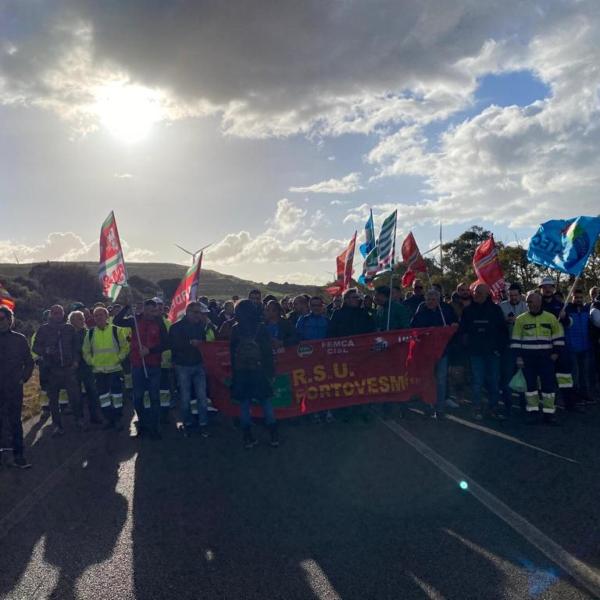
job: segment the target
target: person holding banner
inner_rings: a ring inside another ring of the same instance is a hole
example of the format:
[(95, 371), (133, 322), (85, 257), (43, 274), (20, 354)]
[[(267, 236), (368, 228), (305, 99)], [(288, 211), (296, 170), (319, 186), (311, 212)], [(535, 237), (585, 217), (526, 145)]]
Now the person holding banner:
[[(160, 396), (161, 354), (168, 347), (167, 332), (155, 301), (149, 298), (143, 302), (143, 312), (135, 317), (128, 314), (131, 310), (129, 305), (125, 305), (118, 315), (114, 319), (114, 325), (131, 329), (131, 369), (132, 373), (134, 405), (138, 419), (137, 425), (138, 435), (148, 433), (152, 439), (160, 439)], [(148, 391), (150, 402), (150, 407), (146, 409), (144, 405), (144, 393)]]
[(340, 337), (370, 333), (376, 330), (375, 323), (366, 310), (360, 306), (361, 300), (357, 288), (349, 288), (342, 293), (342, 305), (339, 309), (334, 311), (331, 316), (327, 337)]
[[(450, 305), (441, 302), (441, 296), (438, 290), (432, 289), (426, 293), (424, 302), (420, 304), (414, 316), (411, 321), (410, 326), (416, 328), (441, 327), (452, 326), (457, 327), (457, 319), (454, 311)], [(435, 373), (437, 392), (435, 414), (436, 418), (441, 419), (445, 418), (448, 368), (448, 348), (453, 341), (450, 341), (444, 353), (435, 365), (434, 373)]]
[(231, 395), (240, 405), (240, 420), (242, 428), (244, 445), (247, 450), (258, 444), (251, 431), (251, 402), (258, 402), (262, 407), (265, 421), (270, 433), (270, 446), (275, 447), (279, 446), (277, 426), (271, 400), (273, 390), (271, 382), (275, 372), (272, 348), (269, 333), (260, 319), (259, 313), (251, 300), (240, 300), (235, 307), (236, 324), (232, 328), (230, 344), (232, 379)]
[(383, 331), (408, 328), (410, 323), (411, 315), (406, 305), (392, 300), (390, 306), (390, 296), (391, 292), (390, 287), (383, 285), (375, 288), (375, 296), (374, 300), (377, 307), (375, 315), (375, 320), (377, 331)]

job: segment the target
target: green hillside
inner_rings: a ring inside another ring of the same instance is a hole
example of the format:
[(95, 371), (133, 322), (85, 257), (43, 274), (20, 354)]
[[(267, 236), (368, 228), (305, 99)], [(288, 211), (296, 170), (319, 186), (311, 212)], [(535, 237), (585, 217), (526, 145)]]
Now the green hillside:
[[(322, 293), (322, 287), (270, 282), (265, 284), (242, 279), (207, 269), (202, 271), (200, 283), (199, 293), (210, 298), (223, 299), (236, 295), (245, 297), (250, 289), (258, 288), (265, 294), (273, 294), (278, 297), (286, 295), (296, 295), (300, 293)], [(163, 280), (181, 279), (186, 270), (185, 266), (169, 263), (128, 263), (127, 268), (130, 279), (134, 277), (145, 280), (155, 285), (157, 292), (159, 287), (156, 283)], [(28, 277), (30, 271), (36, 263), (17, 264), (9, 263), (0, 263), (0, 283), (3, 278)], [(93, 274), (97, 274), (98, 264), (94, 262), (79, 263), (84, 266)], [(62, 264), (58, 262), (51, 262), (52, 266)]]

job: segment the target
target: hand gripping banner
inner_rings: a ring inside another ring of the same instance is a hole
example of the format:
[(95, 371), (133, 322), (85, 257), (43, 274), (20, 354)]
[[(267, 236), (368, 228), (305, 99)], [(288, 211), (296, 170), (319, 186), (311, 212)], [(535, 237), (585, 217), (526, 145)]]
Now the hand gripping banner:
[[(285, 418), (358, 404), (388, 402), (403, 402), (418, 398), (432, 406), (436, 400), (435, 364), (442, 355), (455, 330), (452, 326), (394, 331), (303, 342), (296, 346), (278, 349), (275, 353), (276, 367), (273, 403), (278, 418)], [(237, 416), (240, 408), (230, 396), (231, 370), (229, 344), (225, 342), (203, 343), (202, 352), (206, 367), (211, 398), (215, 406), (226, 415)], [(260, 409), (255, 407), (256, 414), (260, 414)]]

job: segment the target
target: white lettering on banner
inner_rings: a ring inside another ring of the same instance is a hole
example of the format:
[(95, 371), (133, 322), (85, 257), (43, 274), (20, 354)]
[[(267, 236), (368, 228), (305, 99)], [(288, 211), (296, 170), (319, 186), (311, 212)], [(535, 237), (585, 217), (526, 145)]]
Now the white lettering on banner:
[(331, 340), (327, 340), (322, 342), (321, 347), (325, 350), (328, 355), (337, 354), (348, 354), (348, 348), (352, 348), (356, 346), (352, 339), (333, 339)]

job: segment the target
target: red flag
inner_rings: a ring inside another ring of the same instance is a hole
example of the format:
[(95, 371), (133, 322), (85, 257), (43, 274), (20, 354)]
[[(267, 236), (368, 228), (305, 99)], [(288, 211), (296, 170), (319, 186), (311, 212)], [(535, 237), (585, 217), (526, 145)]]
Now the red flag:
[(122, 287), (127, 284), (127, 279), (122, 250), (114, 213), (112, 211), (102, 225), (99, 244), (100, 248), (99, 278), (101, 283), (104, 295), (114, 301), (116, 300)]
[(406, 265), (407, 269), (402, 279), (402, 285), (405, 287), (409, 287), (414, 281), (417, 272), (425, 273), (427, 270), (426, 264), (420, 252), (413, 235), (411, 231), (402, 244), (401, 250), (404, 264)]
[(355, 247), (357, 232), (355, 231), (354, 235), (346, 249), (340, 255), (336, 257), (336, 269), (337, 281), (335, 285), (325, 290), (332, 295), (339, 295), (349, 288), (353, 272), (353, 266)]
[(189, 303), (196, 300), (203, 253), (201, 253), (197, 262), (190, 267), (184, 276), (177, 289), (173, 297), (168, 317), (171, 323), (175, 323), (185, 315), (186, 308)]
[(484, 283), (488, 285), (493, 297), (497, 299), (502, 291), (505, 289), (505, 283), (503, 271), (499, 261), (498, 251), (492, 234), (489, 239), (481, 243), (475, 251), (473, 259), (473, 267), (478, 279), (478, 283)]
[(4, 306), (8, 307), (12, 311), (14, 311), (16, 303), (6, 288), (5, 288), (0, 281), (0, 306)]

